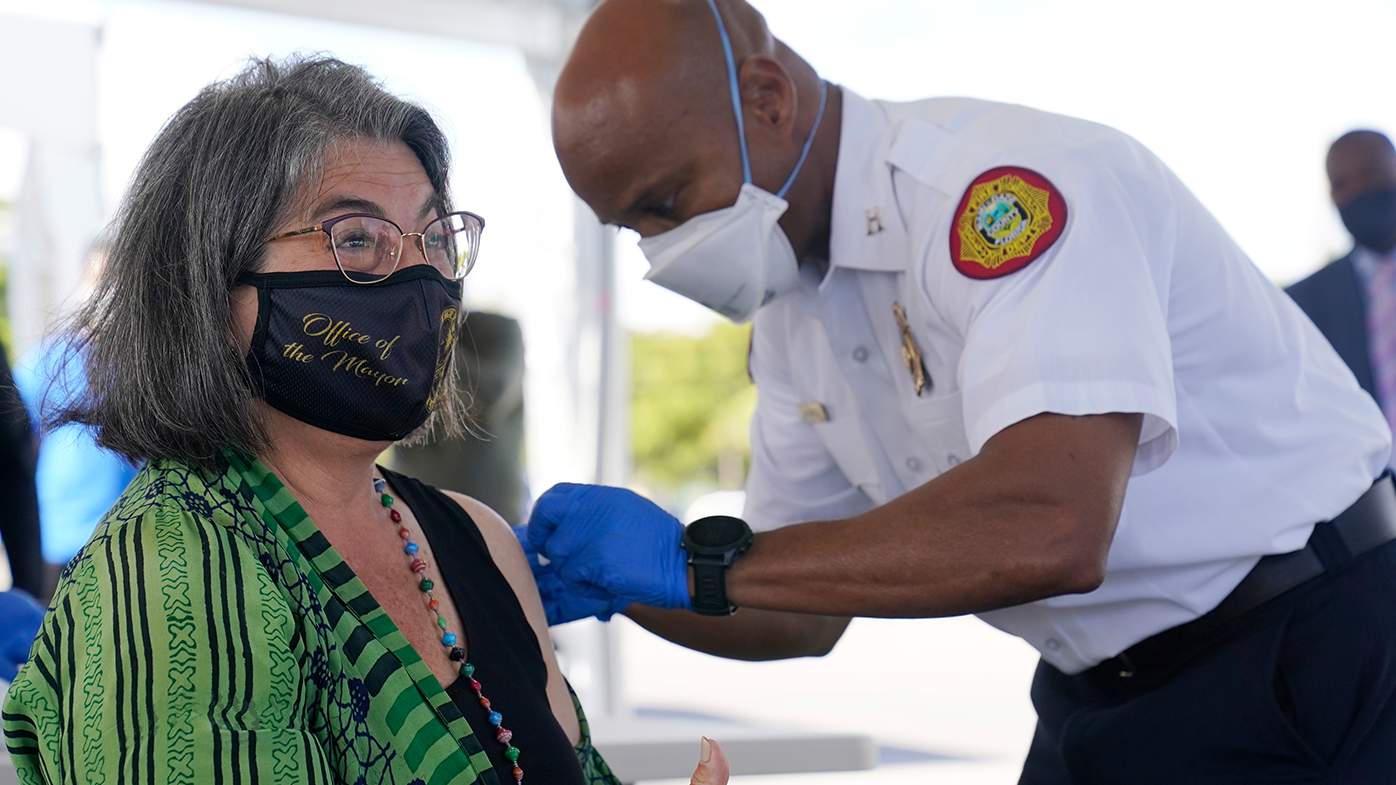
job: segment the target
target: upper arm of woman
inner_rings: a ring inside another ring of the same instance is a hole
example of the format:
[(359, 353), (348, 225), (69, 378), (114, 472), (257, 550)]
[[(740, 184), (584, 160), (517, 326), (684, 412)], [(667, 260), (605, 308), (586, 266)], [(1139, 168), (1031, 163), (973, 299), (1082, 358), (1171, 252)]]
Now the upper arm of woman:
[(581, 728), (571, 696), (556, 659), (542, 603), (529, 565), (521, 547), (507, 522), (493, 510), (477, 500), (456, 492), (444, 491), (465, 510), (474, 521), (485, 540), (493, 560), (514, 591), (526, 616), (536, 635), (548, 673), (547, 691), (550, 704), (559, 723), (573, 745), (581, 742)]

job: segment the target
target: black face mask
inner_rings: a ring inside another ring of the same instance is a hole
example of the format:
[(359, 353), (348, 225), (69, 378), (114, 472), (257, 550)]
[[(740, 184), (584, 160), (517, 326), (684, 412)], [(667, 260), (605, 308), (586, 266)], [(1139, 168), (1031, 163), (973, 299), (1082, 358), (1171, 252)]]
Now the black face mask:
[(380, 282), (366, 285), (350, 282), (338, 270), (288, 273), (242, 274), (239, 281), (257, 288), (259, 309), (255, 331), (246, 361), (255, 383), (269, 406), (310, 425), (368, 441), (398, 441), (423, 424), (438, 404), (454, 347), (461, 288), (428, 265), (416, 265), (399, 271)]
[(1357, 243), (1382, 254), (1396, 246), (1396, 189), (1362, 194), (1339, 211), (1342, 221)]

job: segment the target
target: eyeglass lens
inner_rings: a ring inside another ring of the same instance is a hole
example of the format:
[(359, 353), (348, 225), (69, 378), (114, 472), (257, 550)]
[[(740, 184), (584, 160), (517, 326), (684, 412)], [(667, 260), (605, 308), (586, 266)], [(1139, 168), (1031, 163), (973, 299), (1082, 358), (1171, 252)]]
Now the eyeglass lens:
[[(383, 219), (367, 216), (351, 216), (335, 222), (329, 231), (336, 260), (344, 271), (363, 274), (371, 279), (385, 278), (397, 268), (405, 245), (404, 236), (394, 224)], [(480, 228), (479, 220), (468, 214), (452, 213), (435, 220), (424, 229), (420, 236), (411, 233), (411, 244), (416, 245), (428, 263), (449, 279), (458, 279), (468, 273), (478, 249)]]

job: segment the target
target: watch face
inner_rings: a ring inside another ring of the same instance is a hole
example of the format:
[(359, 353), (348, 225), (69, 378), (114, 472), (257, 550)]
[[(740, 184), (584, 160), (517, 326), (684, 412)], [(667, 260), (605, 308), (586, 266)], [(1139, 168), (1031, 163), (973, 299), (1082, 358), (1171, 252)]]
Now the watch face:
[(737, 544), (749, 529), (746, 523), (740, 519), (727, 516), (710, 516), (696, 522), (687, 529), (688, 541), (697, 546), (707, 548), (727, 548)]

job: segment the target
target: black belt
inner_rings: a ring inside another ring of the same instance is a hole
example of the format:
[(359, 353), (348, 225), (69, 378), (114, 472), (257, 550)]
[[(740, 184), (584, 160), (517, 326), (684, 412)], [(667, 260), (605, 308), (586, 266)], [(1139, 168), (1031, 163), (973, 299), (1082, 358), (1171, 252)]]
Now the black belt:
[(1354, 559), (1396, 538), (1396, 487), (1389, 472), (1377, 480), (1354, 504), (1330, 521), (1317, 524), (1306, 546), (1294, 552), (1264, 556), (1241, 583), (1213, 610), (1194, 621), (1160, 632), (1080, 675), (1109, 691), (1152, 689), (1189, 663), (1194, 657), (1242, 625), (1236, 624), (1242, 617), (1291, 590), (1325, 574), (1334, 575), (1346, 568)]

